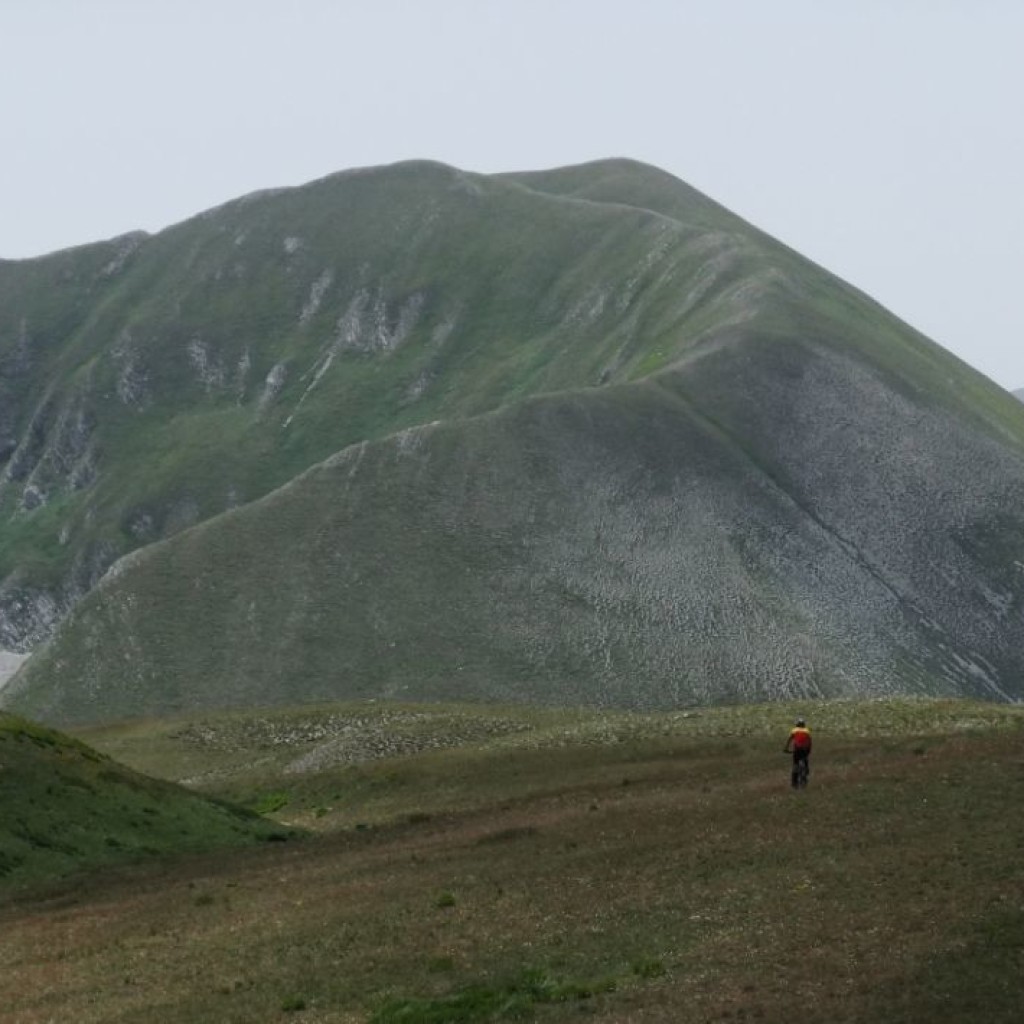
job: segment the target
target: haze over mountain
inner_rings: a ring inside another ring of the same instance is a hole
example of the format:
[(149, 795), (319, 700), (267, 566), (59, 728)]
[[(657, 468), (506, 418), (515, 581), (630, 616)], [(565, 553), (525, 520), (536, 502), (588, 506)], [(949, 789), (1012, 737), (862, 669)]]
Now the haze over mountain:
[(49, 639), (2, 692), (6, 704), (60, 722), (202, 707), (351, 696), (466, 697), (644, 707), (815, 694), (960, 693), (1005, 699), (1024, 696), (1024, 411), (1011, 396), (859, 293), (664, 172), (626, 160), (549, 171), (485, 177), (426, 162), (348, 172), (296, 189), (251, 195), (151, 237), (135, 235), (31, 261), (0, 263), (0, 639), (21, 652)]

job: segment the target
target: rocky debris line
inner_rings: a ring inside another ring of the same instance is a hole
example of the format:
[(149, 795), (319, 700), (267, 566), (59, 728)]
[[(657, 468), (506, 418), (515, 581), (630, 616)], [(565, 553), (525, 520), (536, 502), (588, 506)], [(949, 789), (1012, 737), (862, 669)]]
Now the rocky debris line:
[(848, 698), (809, 701), (807, 709), (792, 705), (768, 709), (763, 705), (751, 704), (651, 714), (603, 712), (570, 724), (545, 727), (499, 738), (496, 745), (532, 749), (553, 749), (583, 746), (606, 746), (668, 738), (740, 739), (757, 743), (771, 741), (785, 736), (796, 714), (809, 716), (809, 724), (823, 736), (842, 736), (846, 738), (899, 737), (954, 734), (998, 728), (1024, 730), (1024, 709), (1018, 704), (980, 703), (929, 697), (880, 697), (872, 699)]
[(173, 738), (198, 746), (226, 751), (285, 748), (310, 748), (284, 767), (287, 774), (294, 774), (321, 771), (332, 767), (484, 742), (533, 729), (531, 723), (499, 717), (466, 717), (443, 713), (384, 710), (378, 713), (354, 715), (331, 714), (298, 719), (249, 719), (238, 721), (191, 723), (173, 734)]

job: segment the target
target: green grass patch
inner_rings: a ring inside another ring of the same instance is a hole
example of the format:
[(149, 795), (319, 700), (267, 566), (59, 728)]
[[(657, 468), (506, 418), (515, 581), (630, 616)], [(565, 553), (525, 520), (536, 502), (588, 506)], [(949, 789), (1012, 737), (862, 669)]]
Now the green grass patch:
[(148, 777), (121, 765), (80, 740), (17, 717), (0, 713), (0, 888), (7, 894), (26, 887), (51, 885), (59, 879), (107, 865), (253, 842), (280, 831), (279, 826), (222, 801), (207, 799), (164, 780)]
[(289, 804), (289, 796), (287, 792), (282, 791), (269, 793), (262, 796), (252, 805), (252, 810), (256, 813), (262, 815), (270, 815), (281, 810)]
[(546, 1004), (581, 1002), (615, 990), (617, 984), (614, 978), (604, 978), (591, 982), (566, 981), (553, 978), (545, 970), (528, 970), (515, 980), (492, 986), (481, 984), (469, 985), (449, 995), (438, 998), (398, 998), (389, 1000), (370, 1017), (370, 1024), (454, 1024), (503, 1019), (521, 1019), (530, 1016), (535, 1007)]

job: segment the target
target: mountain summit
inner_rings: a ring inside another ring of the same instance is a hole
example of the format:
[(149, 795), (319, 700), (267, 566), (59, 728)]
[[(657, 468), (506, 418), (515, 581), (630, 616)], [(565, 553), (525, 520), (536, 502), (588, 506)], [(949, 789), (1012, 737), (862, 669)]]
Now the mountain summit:
[(1007, 700), (1024, 695), (1024, 412), (1013, 398), (866, 297), (668, 174), (616, 159), (546, 172), (484, 176), (423, 162), (341, 173), (303, 187), (248, 196), (151, 237), (135, 236), (0, 267), (0, 644), (24, 651), (50, 638), (3, 691), (6, 704), (58, 723), (192, 708), (350, 696), (461, 697), (643, 707), (819, 694), (963, 693)]

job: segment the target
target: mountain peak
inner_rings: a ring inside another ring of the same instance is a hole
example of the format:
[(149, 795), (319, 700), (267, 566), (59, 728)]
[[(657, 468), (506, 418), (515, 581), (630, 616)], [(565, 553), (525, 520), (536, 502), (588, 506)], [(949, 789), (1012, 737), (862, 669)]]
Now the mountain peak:
[(0, 648), (35, 653), (2, 692), (4, 702), (34, 715), (66, 721), (230, 704), (360, 696), (459, 697), (648, 707), (819, 694), (962, 693), (1006, 700), (1024, 695), (1024, 622), (1011, 611), (1023, 602), (1024, 435), (1018, 408), (1007, 394), (851, 288), (669, 174), (633, 161), (615, 159), (544, 171), (481, 176), (425, 160), (343, 172), (301, 187), (253, 194), (161, 232), (0, 267)]

